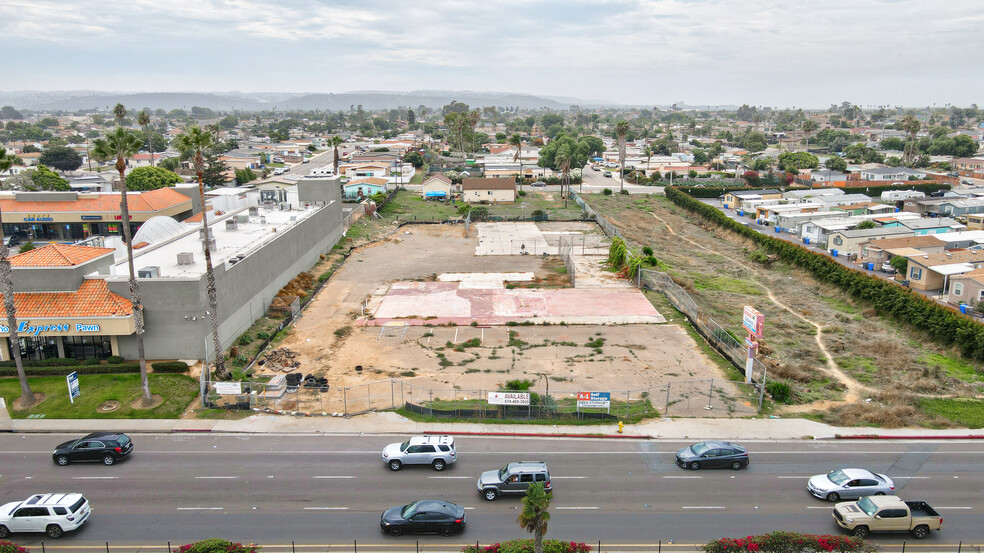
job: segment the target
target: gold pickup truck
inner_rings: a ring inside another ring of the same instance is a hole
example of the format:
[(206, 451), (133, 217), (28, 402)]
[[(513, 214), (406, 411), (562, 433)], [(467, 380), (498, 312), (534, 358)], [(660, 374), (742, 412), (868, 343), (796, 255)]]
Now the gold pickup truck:
[(923, 501), (904, 501), (896, 496), (865, 496), (858, 501), (838, 503), (833, 510), (833, 518), (840, 527), (850, 531), (852, 535), (864, 538), (871, 533), (894, 532), (908, 532), (917, 539), (925, 539), (931, 531), (942, 529), (943, 518), (930, 506)]

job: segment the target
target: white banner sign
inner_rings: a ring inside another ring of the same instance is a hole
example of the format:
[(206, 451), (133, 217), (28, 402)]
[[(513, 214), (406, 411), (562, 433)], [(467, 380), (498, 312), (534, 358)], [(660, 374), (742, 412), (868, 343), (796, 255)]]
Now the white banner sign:
[(242, 394), (241, 382), (216, 382), (214, 385), (215, 392), (221, 395), (238, 395)]
[(526, 406), (530, 405), (530, 393), (508, 392), (488, 392), (488, 403), (495, 405), (519, 405)]

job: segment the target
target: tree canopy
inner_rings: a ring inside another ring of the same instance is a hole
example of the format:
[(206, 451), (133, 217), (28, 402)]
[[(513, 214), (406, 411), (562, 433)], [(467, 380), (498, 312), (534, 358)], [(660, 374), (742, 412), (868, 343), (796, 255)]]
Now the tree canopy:
[(48, 168), (48, 167), (42, 164), (30, 173), (31, 184), (25, 185), (25, 190), (32, 191), (66, 191), (70, 190), (69, 181)]
[(73, 171), (79, 168), (82, 164), (82, 159), (78, 152), (72, 148), (65, 146), (51, 146), (43, 151), (39, 159), (39, 163), (52, 167), (61, 171)]
[(778, 168), (781, 170), (792, 168), (798, 169), (815, 168), (819, 165), (818, 157), (807, 152), (786, 152), (778, 155)]
[(599, 138), (594, 136), (582, 136), (576, 140), (563, 132), (539, 151), (538, 166), (560, 171), (556, 158), (558, 150), (565, 145), (570, 149), (570, 167), (575, 168), (583, 167), (591, 156), (595, 154), (601, 154), (605, 149), (603, 141)]
[(126, 176), (126, 186), (129, 191), (139, 191), (154, 190), (165, 187), (170, 187), (176, 184), (183, 182), (182, 178), (173, 172), (164, 168), (147, 166), (134, 169)]

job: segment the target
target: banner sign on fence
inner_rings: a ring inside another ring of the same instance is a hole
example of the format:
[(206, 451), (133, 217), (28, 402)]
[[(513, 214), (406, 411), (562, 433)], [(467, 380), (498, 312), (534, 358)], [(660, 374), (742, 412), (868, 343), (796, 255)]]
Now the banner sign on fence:
[(515, 405), (530, 406), (530, 393), (506, 392), (488, 392), (488, 403), (494, 405)]
[(241, 382), (214, 382), (214, 388), (216, 393), (222, 395), (238, 395), (242, 394), (242, 389)]
[(610, 392), (577, 392), (577, 407), (580, 408), (610, 408)]
[(764, 315), (752, 307), (750, 306), (744, 306), (743, 317), (742, 323), (744, 328), (752, 335), (757, 338), (763, 338), (764, 319)]
[(74, 404), (74, 398), (80, 396), (80, 384), (79, 384), (77, 372), (73, 372), (67, 375), (67, 383), (70, 394), (70, 402)]

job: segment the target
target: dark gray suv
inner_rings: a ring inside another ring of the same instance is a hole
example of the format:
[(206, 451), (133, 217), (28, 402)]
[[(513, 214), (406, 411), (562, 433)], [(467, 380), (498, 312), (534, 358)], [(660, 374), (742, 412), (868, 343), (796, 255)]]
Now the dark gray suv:
[(546, 491), (551, 492), (551, 482), (549, 472), (546, 463), (541, 461), (521, 461), (510, 463), (498, 470), (487, 471), (482, 473), (477, 483), (477, 488), (480, 494), (488, 501), (492, 501), (502, 494), (525, 494), (528, 487), (532, 484), (538, 482), (543, 484)]

